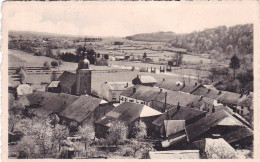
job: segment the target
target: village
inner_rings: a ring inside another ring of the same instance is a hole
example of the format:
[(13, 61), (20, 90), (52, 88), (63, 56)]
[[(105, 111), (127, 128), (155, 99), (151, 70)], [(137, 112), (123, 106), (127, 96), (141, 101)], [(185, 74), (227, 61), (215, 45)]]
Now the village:
[[(87, 48), (86, 38), (80, 52), (80, 56), (70, 68), (66, 69), (53, 63), (44, 67), (31, 67), (25, 66), (9, 67), (10, 80), (8, 89), (9, 95), (9, 158), (16, 158), (132, 158), (155, 159), (200, 159), (223, 158), (227, 159), (240, 158), (251, 158), (253, 153), (253, 92), (238, 93), (221, 90), (212, 85), (202, 81), (198, 76), (184, 75), (174, 75), (174, 68), (178, 68), (181, 55), (177, 53), (175, 62), (168, 62), (166, 66), (149, 64), (141, 70), (131, 67), (127, 68), (109, 67), (105, 60), (106, 54), (92, 54)], [(32, 75), (32, 73), (46, 73), (51, 79), (38, 83), (33, 82), (42, 75)], [(100, 66), (92, 62), (93, 58), (106, 63)], [(97, 84), (93, 77), (102, 77), (102, 83)], [(143, 63), (147, 63), (147, 56), (142, 56)], [(120, 78), (122, 73), (129, 76)], [(131, 59), (126, 54), (123, 59)], [(112, 75), (116, 75), (117, 79), (111, 79)], [(120, 64), (123, 60), (117, 60)], [(11, 65), (16, 64), (15, 60)]]

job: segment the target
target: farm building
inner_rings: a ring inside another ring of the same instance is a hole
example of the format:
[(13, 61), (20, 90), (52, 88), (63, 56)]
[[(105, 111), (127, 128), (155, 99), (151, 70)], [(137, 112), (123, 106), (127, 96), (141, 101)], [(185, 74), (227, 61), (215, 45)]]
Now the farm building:
[(156, 87), (160, 87), (168, 90), (175, 91), (180, 91), (188, 93), (190, 93), (196, 89), (201, 85), (196, 83), (194, 85), (190, 84), (188, 84), (181, 82), (176, 82), (169, 80), (165, 81), (167, 80), (163, 80), (162, 82), (159, 82), (155, 84)]
[(114, 107), (106, 104), (108, 103), (103, 100), (86, 95), (82, 95), (76, 100), (65, 108), (59, 115), (66, 124), (67, 125), (74, 127), (75, 126), (76, 127), (80, 125), (91, 124), (97, 120), (96, 118), (98, 118), (105, 114), (113, 108)]
[[(165, 112), (160, 116), (153, 121), (152, 123), (156, 128), (157, 135), (161, 136), (162, 137), (166, 137), (172, 134), (169, 131), (167, 134), (167, 129), (168, 129), (174, 125), (178, 124), (182, 124), (177, 122), (180, 121), (181, 121), (184, 123), (184, 127), (185, 126), (189, 125), (205, 117), (206, 116), (206, 112), (200, 111), (198, 110), (185, 107), (177, 106)], [(164, 121), (170, 121), (168, 122), (164, 123), (166, 122)], [(184, 130), (184, 129), (185, 128), (181, 129)], [(177, 133), (176, 131), (175, 133)]]
[(29, 112), (33, 115), (43, 118), (46, 118), (52, 114), (58, 114), (62, 111), (69, 105), (78, 99), (78, 96), (71, 95), (62, 93), (58, 93), (42, 92), (33, 92), (35, 93), (26, 96), (28, 101), (29, 101), (29, 108), (30, 108)]
[(151, 76), (145, 76), (137, 75), (137, 77), (132, 80), (133, 85), (140, 85), (149, 86), (153, 86), (158, 82)]
[(97, 137), (104, 137), (108, 132), (109, 127), (113, 121), (120, 121), (127, 125), (131, 135), (131, 131), (136, 121), (142, 121), (146, 123), (147, 127), (147, 131), (148, 135), (153, 133), (153, 128), (151, 127), (151, 123), (154, 119), (160, 115), (161, 115), (161, 113), (145, 105), (135, 103), (131, 103), (125, 102), (110, 111), (95, 124), (95, 132)]
[[(120, 96), (120, 103), (127, 102), (131, 102), (143, 104), (147, 105), (161, 112), (165, 112), (165, 109), (169, 109), (173, 106), (177, 106), (178, 105), (186, 107), (184, 106), (194, 107), (198, 109), (204, 105), (207, 98), (204, 98), (200, 96), (192, 95), (187, 93), (176, 91), (172, 91), (157, 87), (152, 87), (139, 85), (135, 85), (135, 86), (127, 88)], [(213, 103), (208, 103), (209, 107), (213, 107)], [(165, 108), (165, 102), (167, 103)]]
[(78, 67), (76, 71), (76, 74), (66, 71), (64, 71), (58, 79), (59, 82), (60, 80), (59, 86), (60, 84), (60, 90), (61, 92), (70, 94), (74, 95), (91, 94), (91, 71), (89, 68), (90, 62), (85, 58), (79, 62)]
[(237, 153), (235, 149), (230, 145), (222, 138), (215, 139), (209, 138), (205, 138), (205, 139), (197, 141), (193, 143), (195, 149), (196, 149), (200, 150), (200, 154), (205, 158), (212, 159), (219, 159), (223, 158), (228, 159), (233, 158), (237, 158)]
[(47, 87), (47, 91), (50, 92), (55, 93), (59, 93), (61, 89), (60, 87), (60, 83), (59, 85), (60, 81), (52, 81)]
[(126, 89), (134, 85), (131, 84), (133, 83), (127, 82), (106, 82), (101, 85), (101, 90), (102, 98), (108, 101), (109, 102), (119, 102), (119, 98), (121, 93)]

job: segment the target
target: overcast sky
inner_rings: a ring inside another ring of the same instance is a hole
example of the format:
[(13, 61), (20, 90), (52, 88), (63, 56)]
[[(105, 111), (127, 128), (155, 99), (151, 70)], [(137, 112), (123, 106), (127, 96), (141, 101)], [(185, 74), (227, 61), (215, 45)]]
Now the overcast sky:
[(3, 17), (7, 18), (8, 30), (32, 31), (56, 33), (63, 34), (101, 36), (126, 36), (141, 33), (145, 33), (163, 31), (172, 31), (178, 33), (187, 33), (223, 25), (230, 26), (240, 24), (253, 23), (256, 18), (255, 13), (257, 12), (255, 4), (247, 5), (249, 3), (218, 3), (218, 5), (212, 5), (212, 3), (195, 4), (189, 3), (182, 4), (178, 3), (160, 2), (155, 5), (151, 3), (134, 3), (101, 2), (97, 3), (89, 3), (86, 5), (77, 5), (74, 3), (60, 4), (58, 8), (53, 5), (56, 3), (43, 3), (39, 4), (35, 3), (28, 3), (24, 6), (18, 5), (8, 5), (4, 6), (9, 13)]

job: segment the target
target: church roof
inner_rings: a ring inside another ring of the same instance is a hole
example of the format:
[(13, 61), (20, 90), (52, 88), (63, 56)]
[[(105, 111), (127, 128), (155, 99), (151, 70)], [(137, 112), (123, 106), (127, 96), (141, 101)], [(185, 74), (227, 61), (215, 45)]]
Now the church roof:
[(77, 74), (66, 71), (64, 71), (58, 79), (60, 81), (60, 85), (62, 85), (68, 87), (72, 87), (76, 82), (76, 75)]

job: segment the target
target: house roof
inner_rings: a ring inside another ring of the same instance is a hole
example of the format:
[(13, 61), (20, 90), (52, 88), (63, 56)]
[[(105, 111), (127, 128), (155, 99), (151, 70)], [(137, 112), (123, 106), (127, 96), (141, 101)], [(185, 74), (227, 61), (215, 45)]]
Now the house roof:
[(245, 95), (238, 101), (237, 105), (241, 106), (248, 107), (252, 108), (253, 100), (253, 93), (251, 92), (250, 91), (249, 95)]
[(177, 82), (170, 80), (165, 81), (164, 79), (164, 81), (157, 83), (155, 86), (163, 88), (169, 90), (176, 91), (180, 91), (189, 93), (193, 91), (195, 89), (199, 87), (201, 85), (189, 84), (185, 84), (181, 83), (180, 85), (180, 82)]
[[(223, 152), (221, 152), (221, 154), (226, 153), (224, 154), (229, 154), (233, 153), (234, 154), (236, 153), (235, 149), (231, 146), (222, 138), (216, 139), (206, 138), (205, 141), (205, 152), (212, 152), (215, 148), (216, 152), (220, 150), (223, 150)], [(217, 155), (215, 156), (220, 156), (221, 155)], [(217, 157), (219, 158), (221, 157)]]
[(250, 129), (246, 127), (239, 127), (237, 130), (233, 131), (230, 133), (224, 135), (223, 138), (229, 143), (237, 142), (238, 141), (248, 137), (252, 137), (253, 135), (253, 131)]
[(163, 114), (145, 105), (134, 103), (125, 102), (113, 109), (109, 112), (102, 118), (96, 123), (98, 123), (106, 126), (110, 126), (109, 125), (112, 121), (117, 120), (121, 121), (127, 124), (128, 124), (135, 120), (139, 118), (153, 116)]
[(134, 85), (130, 82), (107, 82), (103, 84), (107, 84), (110, 90), (125, 90), (125, 89), (133, 86)]
[(239, 101), (243, 96), (241, 98), (241, 94), (230, 92), (226, 91), (222, 91), (224, 92), (218, 97), (218, 100), (222, 103), (235, 104), (236, 106)]
[(166, 137), (168, 137), (173, 134), (185, 129), (185, 120), (164, 120), (164, 125), (166, 133)]
[(63, 110), (60, 114), (60, 115), (69, 119), (75, 120), (76, 121), (80, 123), (96, 108), (99, 106), (102, 100), (98, 98), (90, 97), (92, 96), (82, 95), (75, 101)]
[(161, 126), (163, 125), (165, 120), (184, 120), (186, 121), (194, 118), (203, 114), (205, 114), (207, 113), (196, 109), (187, 108), (182, 106), (178, 112), (177, 107), (174, 108), (173, 108), (164, 113), (153, 121), (152, 123), (157, 126)]
[[(155, 87), (152, 87), (139, 85), (135, 85), (135, 86), (129, 88), (124, 91), (121, 95), (144, 101), (150, 101), (155, 100), (153, 101), (158, 101), (162, 100), (165, 96), (165, 91), (166, 90)], [(135, 93), (133, 93), (134, 91), (135, 88)]]
[(77, 74), (66, 71), (64, 71), (60, 76), (58, 79), (59, 82), (60, 80), (60, 85), (63, 85), (68, 87), (72, 87), (76, 82), (76, 75)]
[(47, 87), (52, 88), (58, 87), (58, 86), (60, 82), (61, 81), (52, 81), (49, 85), (49, 86)]
[(42, 92), (34, 92), (33, 94), (27, 95), (27, 98), (29, 102), (30, 106), (38, 105), (36, 106), (39, 107), (35, 109), (32, 113), (36, 115), (41, 117), (45, 117), (54, 112), (58, 113), (60, 112), (64, 109), (70, 104), (74, 102), (78, 97), (78, 96), (71, 95), (62, 93), (58, 93)]
[(191, 92), (190, 93), (194, 95), (203, 96), (209, 98), (211, 98), (217, 100), (217, 98), (222, 94), (219, 94), (219, 90), (218, 90), (212, 86), (210, 85), (200, 85), (199, 87), (195, 89)]
[(141, 83), (157, 83), (156, 79), (154, 77), (150, 76), (141, 76), (141, 75), (137, 77), (140, 79)]
[(198, 159), (200, 158), (199, 151), (200, 150), (172, 150), (168, 151), (149, 151), (149, 155), (151, 159)]
[[(219, 123), (225, 125), (242, 125), (239, 121), (225, 110), (220, 110), (220, 111), (213, 113), (205, 117), (190, 125), (186, 126), (186, 130), (187, 136), (189, 141), (205, 133), (211, 129), (213, 127), (217, 126)], [(201, 131), (198, 131), (199, 130)]]

